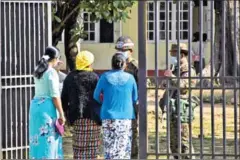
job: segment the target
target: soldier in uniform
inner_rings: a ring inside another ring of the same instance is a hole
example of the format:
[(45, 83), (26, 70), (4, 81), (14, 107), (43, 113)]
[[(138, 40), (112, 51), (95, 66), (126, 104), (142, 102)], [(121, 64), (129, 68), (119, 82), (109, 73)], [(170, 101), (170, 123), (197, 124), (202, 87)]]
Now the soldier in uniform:
[[(122, 36), (120, 37), (119, 37), (116, 43), (115, 49), (120, 53), (122, 53), (127, 59), (127, 65), (125, 71), (133, 75), (138, 86), (138, 61), (136, 60), (132, 57), (134, 44), (130, 37), (126, 36)], [(132, 121), (132, 129), (133, 133), (132, 140), (131, 159), (137, 159), (138, 157), (138, 139), (137, 141), (138, 135), (138, 102), (135, 107), (135, 109), (136, 119)]]
[[(173, 154), (177, 154), (178, 154), (178, 119), (180, 119), (181, 125), (180, 127), (181, 131), (181, 153), (186, 154), (190, 153), (189, 142), (189, 123), (191, 123), (194, 118), (194, 108), (199, 105), (199, 100), (197, 97), (189, 97), (188, 92), (188, 91), (190, 87), (194, 87), (196, 84), (196, 80), (191, 80), (190, 85), (189, 84), (189, 79), (181, 79), (181, 77), (187, 77), (191, 76), (192, 77), (196, 76), (196, 73), (192, 66), (191, 69), (191, 75), (189, 75), (189, 67), (188, 58), (188, 49), (187, 45), (180, 43), (180, 65), (178, 71), (180, 71), (180, 95), (178, 95), (177, 90), (173, 90), (172, 93), (171, 97), (169, 97), (170, 103), (169, 102), (170, 118), (170, 147)], [(164, 73), (165, 76), (170, 77), (176, 78), (174, 79), (170, 79), (170, 82), (172, 86), (178, 87), (178, 80), (176, 79), (177, 73), (175, 69), (174, 73), (172, 70), (169, 70)], [(171, 58), (174, 59), (173, 61), (177, 62), (177, 48), (178, 48), (177, 44), (173, 44), (171, 47), (170, 54), (171, 54)], [(192, 114), (190, 118), (189, 111), (189, 99), (191, 98), (191, 104)], [(193, 155), (192, 158), (188, 155), (183, 155), (185, 156), (181, 156), (180, 159), (191, 159), (189, 158), (194, 159)], [(178, 108), (180, 111), (180, 117), (178, 117)], [(177, 155), (174, 156), (175, 159), (179, 159)], [(178, 99), (179, 97), (180, 104), (178, 104)], [(192, 154), (194, 151), (193, 146), (192, 148)]]

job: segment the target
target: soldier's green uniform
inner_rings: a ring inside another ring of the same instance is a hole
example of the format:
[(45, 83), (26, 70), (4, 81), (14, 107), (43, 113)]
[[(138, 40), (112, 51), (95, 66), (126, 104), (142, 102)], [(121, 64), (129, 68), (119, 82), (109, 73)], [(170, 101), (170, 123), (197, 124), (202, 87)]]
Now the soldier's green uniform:
[[(186, 154), (190, 153), (189, 140), (189, 123), (191, 123), (194, 118), (194, 110), (197, 105), (198, 105), (199, 101), (200, 100), (196, 97), (191, 97), (192, 115), (190, 118), (189, 113), (189, 98), (188, 91), (190, 87), (194, 87), (196, 84), (196, 80), (191, 80), (190, 85), (189, 84), (189, 79), (181, 79), (183, 77), (189, 77), (189, 66), (187, 58), (187, 55), (184, 55), (180, 60), (180, 69), (179, 67), (180, 74), (180, 82), (179, 86), (180, 88), (180, 92), (179, 96), (176, 89), (173, 94), (169, 99), (170, 99), (169, 108), (170, 112), (170, 147), (173, 154), (177, 154), (178, 152), (178, 108), (179, 106), (180, 113), (180, 117), (179, 117), (181, 125), (180, 127), (181, 131), (181, 153)], [(183, 44), (180, 44), (180, 46), (181, 52), (185, 51), (184, 54), (187, 54), (187, 47)], [(171, 79), (171, 85), (177, 87), (178, 87), (178, 80), (176, 79)], [(180, 157), (182, 158), (180, 159), (194, 159), (194, 156), (190, 157), (190, 155), (185, 155)], [(190, 77), (196, 77), (196, 73), (192, 66), (191, 70), (191, 74)], [(172, 51), (176, 51), (177, 46), (175, 43), (172, 47)], [(180, 158), (178, 156), (174, 156), (175, 160), (176, 159)], [(173, 73), (171, 77), (177, 77)], [(192, 146), (192, 153), (194, 153), (194, 150)], [(179, 97), (180, 104), (178, 104), (178, 99)]]
[[(118, 38), (115, 48), (116, 49), (127, 57), (127, 65), (125, 71), (133, 75), (138, 86), (138, 61), (132, 58), (127, 52), (132, 52), (133, 47), (134, 45), (130, 37), (124, 36)], [(131, 159), (137, 159), (138, 157), (138, 104), (135, 105), (135, 109), (136, 119), (134, 120), (132, 120), (132, 142), (131, 155)]]

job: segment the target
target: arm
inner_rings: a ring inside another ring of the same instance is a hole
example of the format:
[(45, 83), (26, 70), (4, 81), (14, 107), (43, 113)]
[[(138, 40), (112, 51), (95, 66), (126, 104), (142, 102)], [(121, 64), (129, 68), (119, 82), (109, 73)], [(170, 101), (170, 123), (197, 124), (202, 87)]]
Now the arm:
[(50, 94), (51, 98), (52, 96), (53, 102), (58, 111), (60, 115), (61, 120), (62, 118), (62, 123), (66, 122), (65, 121), (64, 114), (62, 107), (61, 99), (60, 99), (59, 82), (59, 78), (56, 71), (55, 70), (51, 70), (53, 71), (50, 71), (48, 81), (49, 79)]
[(64, 112), (68, 113), (67, 112), (68, 106), (69, 101), (68, 92), (67, 93), (68, 87), (68, 80), (66, 79), (63, 83), (63, 87), (61, 96), (62, 104)]
[(136, 82), (133, 77), (132, 81), (133, 79), (133, 87), (132, 96), (132, 100), (134, 104), (137, 102), (138, 98), (138, 91)]
[(104, 76), (101, 76), (94, 91), (94, 95), (93, 96), (95, 100), (99, 103), (102, 103), (101, 100), (100, 96), (103, 91), (104, 81)]

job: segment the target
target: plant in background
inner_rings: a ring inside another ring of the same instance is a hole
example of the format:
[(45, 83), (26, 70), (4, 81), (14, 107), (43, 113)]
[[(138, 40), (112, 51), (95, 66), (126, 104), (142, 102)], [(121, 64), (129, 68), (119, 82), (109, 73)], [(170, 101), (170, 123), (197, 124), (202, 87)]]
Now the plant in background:
[(101, 19), (106, 19), (110, 23), (117, 21), (129, 19), (129, 12), (128, 8), (131, 8), (134, 4), (134, 0), (58, 0), (53, 2), (52, 9), (52, 15), (53, 19), (52, 24), (52, 43), (55, 47), (61, 38), (62, 33), (64, 29), (65, 36), (64, 40), (65, 54), (68, 66), (70, 70), (74, 70), (75, 66), (74, 61), (75, 63), (75, 58), (78, 52), (77, 42), (81, 38), (85, 38), (86, 34), (81, 23), (81, 11), (84, 11), (90, 13), (93, 21), (98, 21)]

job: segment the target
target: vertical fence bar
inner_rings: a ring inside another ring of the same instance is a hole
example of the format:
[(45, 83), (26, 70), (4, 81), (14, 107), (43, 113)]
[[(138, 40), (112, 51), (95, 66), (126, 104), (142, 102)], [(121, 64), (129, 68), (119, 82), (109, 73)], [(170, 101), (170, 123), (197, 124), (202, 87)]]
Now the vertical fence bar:
[[(31, 4), (33, 3), (28, 3), (28, 34), (29, 38), (28, 41), (28, 47), (29, 45), (28, 50), (29, 51), (28, 54), (31, 54), (31, 50), (32, 46), (34, 47), (31, 42), (32, 42), (31, 29), (32, 25), (31, 27), (31, 13), (32, 15), (31, 10)], [(30, 65), (29, 63), (29, 69), (30, 73), (29, 74), (33, 73), (32, 72), (32, 65), (31, 61), (32, 63), (31, 59), (33, 58), (30, 58), (29, 61)], [(29, 100), (31, 99), (32, 95), (32, 90), (30, 87), (30, 95)], [(29, 82), (31, 85), (31, 77), (29, 77)]]
[(155, 7), (154, 11), (155, 25), (154, 29), (155, 35), (155, 84), (156, 82), (155, 87), (155, 125), (156, 133), (155, 131), (156, 143), (155, 141), (156, 148), (155, 152), (156, 156), (156, 159), (159, 159), (158, 155), (159, 149), (159, 131), (158, 116), (159, 118), (158, 112), (159, 114), (158, 107), (158, 63), (159, 45), (159, 13), (159, 4), (160, 2), (156, 0), (154, 2), (154, 7)]
[[(52, 45), (52, 15), (51, 17), (52, 13), (51, 6), (52, 8), (51, 3), (52, 2), (47, 2), (48, 10), (48, 14), (47, 12), (48, 18), (48, 45)], [(140, 7), (139, 5), (141, 4), (137, 5)], [(140, 11), (143, 12), (143, 11), (144, 10)], [(143, 23), (142, 21), (141, 23)]]
[(203, 132), (204, 134), (203, 129), (203, 96), (202, 94), (203, 90), (202, 92), (203, 84), (202, 77), (203, 79), (202, 75), (203, 57), (202, 58), (203, 52), (203, 35), (202, 37), (203, 33), (203, 1), (201, 0), (199, 0), (199, 35), (200, 41), (199, 45), (200, 59), (200, 159), (203, 159), (203, 153), (204, 155), (203, 150), (204, 146), (203, 145)]
[[(2, 51), (2, 47), (3, 47), (1, 40), (2, 42), (2, 28), (0, 27), (0, 38), (1, 36), (0, 42), (1, 42), (0, 44), (0, 76), (2, 76), (2, 57), (1, 55), (3, 55)], [(0, 127), (0, 159), (3, 159), (2, 150), (2, 128), (3, 122), (2, 124), (2, 120), (1, 118)], [(0, 77), (0, 115), (2, 118), (2, 80)], [(2, 2), (0, 2), (0, 25), (1, 27), (2, 25)]]
[[(169, 79), (167, 79), (167, 86), (166, 90), (167, 98), (167, 109), (166, 107), (167, 111), (166, 115), (167, 121), (166, 120), (167, 129), (167, 159), (171, 158), (170, 157), (170, 118), (169, 113), (170, 115), (169, 106)], [(166, 3), (165, 8), (166, 6), (165, 10), (166, 14), (166, 34), (165, 32), (166, 38), (166, 67), (167, 71), (169, 68), (169, 3), (172, 3), (167, 0), (164, 2)]]
[[(236, 93), (237, 83), (240, 83), (236, 81), (239, 79), (237, 78), (237, 80), (234, 80), (234, 149), (235, 159), (238, 159), (238, 147), (239, 149), (238, 142), (239, 142), (238, 137), (238, 133), (237, 135), (238, 130), (237, 123), (238, 125), (238, 120), (237, 115), (238, 117), (237, 102), (237, 95)], [(237, 15), (237, 5), (239, 5), (239, 1), (238, 3), (237, 0), (234, 0), (234, 57), (237, 57), (237, 33), (238, 35), (237, 26), (237, 21), (239, 17)], [(237, 74), (237, 58), (235, 58), (233, 64), (234, 62), (234, 77), (235, 77), (239, 76)], [(239, 27), (239, 22), (238, 25)], [(239, 36), (238, 37), (239, 39)]]
[(33, 6), (33, 16), (34, 14), (33, 19), (33, 34), (34, 32), (33, 37), (33, 48), (34, 54), (33, 52), (34, 62), (34, 66), (36, 66), (36, 44), (37, 46), (36, 41), (36, 35), (35, 37), (36, 33), (35, 35), (36, 29), (36, 14), (35, 9), (36, 11), (35, 6), (35, 4), (31, 5)]
[[(22, 97), (23, 99), (22, 93), (22, 89), (20, 86), (20, 126), (21, 124), (20, 131), (20, 139), (21, 153), (20, 158), (23, 159), (23, 148), (22, 150), (23, 144), (23, 117), (22, 119), (23, 112), (22, 107), (23, 109), (23, 104)], [(21, 16), (22, 12), (21, 11), (21, 3), (19, 3), (19, 14), (18, 12), (19, 16), (19, 42), (18, 40), (19, 44), (19, 51), (20, 65), (19, 63), (20, 69), (20, 74), (22, 74), (22, 39), (21, 34), (22, 30), (21, 25), (21, 20), (22, 22)], [(20, 78), (20, 82), (22, 79), (23, 78)]]
[(45, 26), (45, 17), (44, 19), (45, 15), (45, 3), (42, 3), (42, 15), (43, 29), (43, 34), (42, 35), (43, 39), (42, 37), (43, 41), (43, 47), (45, 50), (46, 46), (46, 42), (45, 37), (46, 39), (45, 34), (46, 31)]
[(41, 45), (40, 41), (41, 43), (41, 35), (40, 20), (40, 3), (37, 3), (38, 8), (37, 6), (37, 11), (38, 19), (37, 17), (38, 21), (38, 25), (37, 23), (38, 29), (38, 57), (40, 61), (41, 56), (42, 52), (41, 54), (41, 48), (40, 50)]
[[(188, 1), (188, 31), (189, 29), (188, 36), (188, 53), (189, 51), (188, 58), (188, 62), (190, 65), (188, 66), (189, 74), (188, 80), (190, 88), (189, 91), (189, 117), (191, 117), (193, 113), (192, 112), (192, 103), (191, 99), (192, 95), (192, 91), (191, 86), (192, 88), (191, 81), (191, 77), (192, 73), (191, 72), (192, 68), (191, 70), (192, 58), (192, 1)], [(190, 159), (192, 159), (192, 151), (193, 153), (192, 148), (192, 123), (189, 123), (189, 149)]]
[[(30, 103), (31, 98), (32, 98), (32, 87), (29, 87), (28, 97), (28, 101), (29, 103), (27, 103), (26, 108), (27, 117), (27, 121), (26, 121), (28, 125), (27, 124), (27, 128), (29, 127), (28, 124), (29, 126), (28, 116), (29, 112), (28, 108)], [(29, 56), (31, 53), (31, 38), (32, 40), (30, 33), (31, 33), (30, 30), (31, 32), (31, 27), (29, 27), (28, 30), (28, 36), (29, 36), (27, 40), (26, 41), (28, 48), (28, 52), (27, 52)], [(31, 26), (30, 24), (31, 18), (30, 14), (31, 12), (31, 4), (34, 4), (34, 2), (29, 2), (27, 6), (28, 8), (28, 22), (26, 22), (26, 25)], [(32, 63), (31, 59), (32, 58), (28, 59), (30, 64), (29, 65), (29, 73), (26, 72), (26, 73), (31, 75), (32, 72), (31, 67), (32, 69), (31, 61)], [(38, 23), (39, 35), (38, 33), (39, 40), (39, 44), (40, 42), (41, 36), (40, 31), (41, 33), (40, 28), (40, 23)], [(26, 134), (26, 137), (27, 141), (26, 145), (28, 145), (29, 134), (30, 133)], [(26, 83), (32, 84), (31, 83), (31, 77), (28, 77), (28, 81)], [(39, 7), (38, 8), (38, 21), (41, 21), (39, 20), (40, 18)], [(26, 153), (28, 153), (29, 150), (26, 147)], [(38, 6), (40, 2), (37, 2), (38, 4)], [(27, 154), (27, 157), (28, 157), (29, 154)], [(28, 43), (27, 41), (28, 39)], [(40, 51), (40, 48), (39, 49)]]
[[(139, 134), (140, 140), (139, 144), (140, 148), (139, 153), (140, 159), (146, 159), (147, 157), (147, 103), (146, 96), (147, 98), (146, 89), (146, 74), (147, 76), (146, 67), (146, 6), (146, 1), (139, 1), (138, 4), (138, 36), (139, 42), (138, 46), (139, 52), (138, 58), (139, 56), (139, 103), (140, 107), (139, 118), (140, 125), (139, 126)], [(50, 43), (52, 43), (51, 40)]]
[(214, 117), (215, 115), (214, 110), (215, 112), (214, 107), (214, 88), (213, 90), (214, 86), (214, 29), (213, 31), (214, 25), (214, 19), (213, 21), (214, 15), (214, 1), (211, 1), (211, 25), (210, 23), (211, 27), (211, 36), (210, 34), (211, 38), (211, 136), (212, 152), (212, 159), (216, 158), (215, 157), (215, 121)]
[[(27, 22), (26, 15), (26, 5), (24, 2), (23, 6), (23, 10), (24, 14), (23, 22), (24, 26), (23, 31), (24, 31), (23, 42), (24, 58), (24, 62), (27, 62), (27, 58), (26, 51), (27, 53), (26, 46), (26, 26)], [(27, 87), (23, 89), (25, 90), (24, 96), (25, 100), (25, 104), (24, 108), (25, 112), (24, 119), (25, 117), (25, 145), (29, 144), (28, 143), (27, 132), (28, 134), (28, 124), (27, 120), (28, 122), (27, 107), (28, 102), (27, 99)], [(26, 63), (24, 63), (24, 71), (25, 75), (24, 77), (25, 85), (27, 85), (27, 79), (26, 74), (27, 76), (27, 70)], [(29, 156), (28, 155), (26, 151), (25, 152), (25, 157)]]
[(178, 68), (177, 75), (177, 87), (178, 85), (177, 91), (178, 95), (177, 102), (177, 116), (178, 114), (177, 123), (178, 128), (177, 126), (178, 134), (177, 132), (178, 137), (177, 135), (178, 149), (178, 155), (177, 153), (178, 159), (182, 159), (180, 157), (182, 149), (181, 144), (181, 129), (180, 112), (180, 95), (179, 97), (180, 93), (180, 77), (181, 79), (180, 74), (180, 1), (177, 1), (177, 6), (176, 4), (177, 10), (177, 47), (178, 45), (177, 50), (177, 62), (178, 60), (177, 64)]
[[(7, 40), (7, 24), (6, 20), (7, 18), (6, 14), (7, 12), (6, 7), (7, 3), (5, 1), (4, 3), (4, 26), (5, 24), (4, 31), (4, 37), (5, 43), (4, 42), (5, 47), (4, 45), (5, 52), (4, 54), (5, 58), (5, 62), (3, 62), (4, 64), (4, 72), (6, 76), (6, 70), (7, 66), (6, 66), (8, 58), (7, 55), (7, 42), (6, 44)], [(4, 102), (6, 103), (5, 106), (5, 114), (6, 118), (5, 125), (5, 148), (8, 148), (8, 122), (7, 123), (8, 118), (8, 114), (7, 113), (8, 109), (7, 105), (8, 107), (7, 94), (7, 89), (4, 89)], [(7, 160), (8, 158), (8, 152), (6, 150), (5, 156)], [(6, 84), (6, 79), (5, 81), (5, 86)]]
[(226, 64), (225, 63), (226, 60), (225, 55), (225, 38), (226, 34), (224, 33), (226, 33), (225, 29), (226, 23), (225, 25), (226, 17), (226, 9), (225, 5), (226, 1), (222, 1), (221, 4), (222, 2), (222, 18), (221, 29), (222, 27), (221, 42), (222, 42), (221, 44), (222, 58), (223, 56), (222, 60), (223, 74), (223, 86), (222, 84), (223, 88), (222, 92), (223, 100), (223, 108), (222, 112), (223, 111), (222, 115), (223, 121), (223, 158), (226, 159), (226, 103), (225, 86), (226, 79), (225, 68)]
[[(13, 31), (14, 35), (14, 61), (15, 63), (14, 68), (14, 75), (17, 75), (17, 70), (16, 66), (17, 62), (17, 45), (16, 47), (17, 42), (16, 38), (17, 34), (17, 31), (16, 24), (17, 26), (16, 22), (17, 24), (16, 15), (16, 3), (18, 2), (15, 2), (14, 5), (14, 33)], [(14, 98), (15, 104), (14, 103), (15, 111), (15, 137), (16, 135), (15, 139), (16, 147), (18, 147), (18, 106), (17, 99), (18, 101), (17, 94), (17, 90), (18, 92), (17, 88), (13, 89), (15, 90), (15, 94)], [(14, 85), (17, 85), (17, 79), (15, 76), (14, 81), (15, 79)], [(18, 158), (18, 150), (16, 150), (16, 158)]]
[[(8, 20), (9, 24), (9, 40), (10, 38), (9, 43), (9, 68), (8, 68), (10, 72), (9, 71), (9, 76), (11, 77), (12, 75), (12, 27), (11, 23), (12, 19), (11, 14), (12, 7), (11, 6), (11, 2), (7, 3), (9, 4), (9, 22)], [(14, 89), (10, 88), (9, 91), (10, 89), (10, 106), (7, 107), (10, 107), (10, 136), (9, 134), (10, 138), (10, 144), (11, 146), (9, 147), (13, 147), (13, 111), (12, 106), (13, 108), (12, 99), (12, 90)], [(11, 159), (13, 159), (13, 150), (10, 151), (11, 155)], [(9, 78), (10, 80), (10, 85), (12, 85), (13, 81), (12, 83), (12, 79), (13, 78)]]

